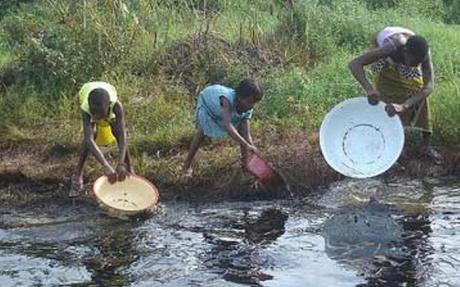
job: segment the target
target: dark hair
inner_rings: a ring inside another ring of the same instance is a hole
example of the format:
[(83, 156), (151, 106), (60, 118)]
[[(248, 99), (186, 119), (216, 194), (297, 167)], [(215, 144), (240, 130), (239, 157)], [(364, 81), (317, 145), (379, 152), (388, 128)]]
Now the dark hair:
[(421, 62), (427, 57), (429, 49), (428, 43), (424, 37), (418, 35), (414, 35), (414, 36), (409, 37), (405, 46), (407, 52), (414, 56), (417, 59)]
[(92, 90), (89, 94), (89, 96), (88, 101), (90, 106), (95, 107), (102, 107), (109, 104), (110, 98), (108, 91), (102, 88), (97, 88)]
[(255, 79), (251, 78), (246, 78), (241, 81), (236, 89), (236, 91), (237, 97), (244, 98), (251, 97), (249, 96), (254, 96), (257, 101), (259, 101), (263, 96), (263, 92), (258, 83)]

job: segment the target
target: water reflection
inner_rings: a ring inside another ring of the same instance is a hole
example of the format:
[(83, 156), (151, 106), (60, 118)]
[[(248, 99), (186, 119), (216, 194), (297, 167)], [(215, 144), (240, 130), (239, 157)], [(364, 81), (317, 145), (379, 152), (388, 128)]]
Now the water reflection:
[(277, 209), (267, 209), (262, 212), (258, 218), (251, 220), (247, 218), (248, 214), (246, 212), (244, 220), (246, 221), (240, 229), (233, 229), (233, 232), (227, 234), (220, 232), (208, 232), (204, 233), (204, 237), (207, 242), (212, 245), (203, 256), (205, 266), (213, 272), (222, 276), (224, 280), (236, 283), (260, 286), (261, 282), (273, 279), (272, 275), (262, 271), (263, 268), (267, 268), (270, 264), (270, 258), (263, 249), (267, 245), (273, 242), (285, 232), (285, 223), (288, 217), (287, 214)]
[(401, 252), (397, 256), (374, 254), (369, 259), (369, 264), (365, 271), (366, 275), (367, 283), (358, 285), (360, 287), (395, 286), (424, 286), (427, 280), (427, 275), (432, 272), (431, 263), (429, 257), (433, 251), (429, 241), (429, 236), (431, 232), (430, 223), (427, 215), (409, 216), (402, 218), (399, 222), (403, 228), (404, 232), (401, 244)]
[(120, 222), (115, 220), (110, 224), (105, 226), (97, 232), (97, 236), (88, 242), (97, 253), (83, 259), (83, 264), (92, 272), (92, 282), (102, 286), (126, 286), (129, 282), (128, 277), (124, 272), (130, 265), (138, 259), (133, 241), (133, 235), (131, 230), (136, 226), (133, 222)]
[[(460, 252), (458, 246), (460, 239), (460, 190), (458, 183), (410, 180), (390, 181), (371, 180), (358, 182), (346, 181), (294, 203), (290, 201), (270, 201), (199, 204), (166, 202), (156, 215), (146, 220), (124, 221), (110, 219), (100, 214), (99, 210), (82, 204), (74, 206), (64, 203), (44, 203), (31, 208), (13, 210), (0, 208), (2, 219), (0, 233), (0, 286), (55, 286), (59, 285), (96, 286), (297, 286), (313, 285), (321, 287), (362, 286), (460, 286)], [(378, 201), (367, 205), (371, 195)]]
[[(460, 286), (460, 277), (449, 274), (448, 279), (432, 275), (440, 273), (439, 262), (433, 259), (439, 258), (439, 252), (433, 243), (439, 243), (438, 235), (434, 233), (432, 226), (437, 226), (439, 217), (440, 208), (443, 204), (433, 205), (449, 193), (448, 208), (450, 213), (459, 214), (452, 209), (459, 209), (460, 205), (453, 204), (456, 190), (451, 187), (436, 188), (430, 182), (420, 181), (412, 181), (407, 184), (400, 182), (388, 182), (383, 185), (372, 183), (348, 183), (342, 186), (344, 194), (340, 195), (342, 206), (353, 206), (352, 210), (347, 210), (328, 219), (324, 226), (326, 246), (325, 251), (332, 258), (341, 264), (353, 267), (366, 278), (366, 283), (355, 285), (360, 287), (371, 286)], [(366, 207), (361, 209), (356, 208), (366, 197), (366, 192), (373, 197), (379, 196), (382, 202), (381, 207), (397, 207), (392, 210), (388, 208), (381, 208), (376, 212), (375, 208)], [(452, 260), (449, 260), (449, 264), (453, 268)], [(344, 197), (349, 201), (344, 204)], [(458, 225), (454, 229), (459, 230)]]

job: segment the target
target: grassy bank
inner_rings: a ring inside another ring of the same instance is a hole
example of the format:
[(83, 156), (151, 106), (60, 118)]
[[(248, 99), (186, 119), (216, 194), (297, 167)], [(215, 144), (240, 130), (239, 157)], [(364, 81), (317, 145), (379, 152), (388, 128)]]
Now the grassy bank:
[[(436, 79), (435, 91), (431, 98), (436, 143), (450, 145), (460, 142), (460, 103), (458, 96), (460, 73), (459, 1), (439, 0), (340, 0), (298, 0), (291, 9), (278, 0), (226, 0), (122, 1), (118, 0), (78, 1), (38, 0), (9, 5), (0, 16), (0, 142), (7, 146), (11, 143), (34, 143), (46, 150), (60, 143), (75, 150), (82, 138), (76, 93), (83, 83), (93, 80), (105, 80), (116, 86), (127, 113), (130, 141), (138, 172), (159, 178), (166, 185), (177, 184), (179, 167), (194, 130), (193, 113), (197, 92), (209, 83), (236, 85), (243, 76), (254, 75), (263, 83), (266, 98), (257, 106), (253, 126), (256, 142), (262, 150), (274, 154), (272, 147), (289, 143), (293, 150), (309, 137), (309, 145), (315, 145), (314, 135), (326, 111), (345, 98), (361, 95), (362, 91), (352, 78), (347, 68), (347, 62), (369, 46), (373, 34), (389, 24), (406, 26), (425, 36), (432, 46)], [(216, 170), (228, 171), (226, 165), (237, 156), (237, 147), (228, 141), (208, 143), (201, 162), (198, 180), (211, 179)], [(61, 163), (60, 172), (70, 172), (73, 158)], [(217, 149), (225, 149), (225, 153), (218, 153)], [(283, 141), (284, 137), (297, 140)]]

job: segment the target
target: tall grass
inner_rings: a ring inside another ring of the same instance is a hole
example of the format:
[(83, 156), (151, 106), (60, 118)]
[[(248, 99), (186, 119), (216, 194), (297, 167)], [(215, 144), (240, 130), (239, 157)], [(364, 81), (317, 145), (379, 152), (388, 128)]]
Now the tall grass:
[(362, 91), (350, 75), (346, 65), (352, 58), (370, 47), (373, 35), (385, 26), (392, 25), (406, 26), (425, 36), (432, 47), (437, 87), (431, 98), (436, 136), (440, 142), (459, 142), (460, 134), (457, 124), (460, 120), (460, 110), (457, 87), (460, 76), (460, 38), (457, 13), (460, 9), (456, 1), (444, 0), (341, 0), (298, 0), (293, 8), (288, 8), (279, 0), (226, 0), (122, 1), (118, 0), (80, 1), (39, 0), (28, 1), (5, 12), (0, 25), (0, 80), (7, 74), (14, 76), (14, 83), (2, 83), (0, 90), (0, 127), (4, 138), (25, 134), (52, 142), (59, 141), (78, 143), (80, 131), (78, 104), (76, 94), (81, 84), (93, 80), (107, 80), (116, 86), (126, 110), (131, 140), (140, 148), (152, 150), (183, 146), (190, 138), (194, 130), (193, 109), (197, 92), (211, 81), (234, 85), (245, 75), (255, 75), (264, 84), (266, 97), (256, 108), (255, 126), (260, 133), (264, 124), (308, 127), (310, 133), (319, 126), (324, 115), (333, 105), (346, 98), (362, 95)]

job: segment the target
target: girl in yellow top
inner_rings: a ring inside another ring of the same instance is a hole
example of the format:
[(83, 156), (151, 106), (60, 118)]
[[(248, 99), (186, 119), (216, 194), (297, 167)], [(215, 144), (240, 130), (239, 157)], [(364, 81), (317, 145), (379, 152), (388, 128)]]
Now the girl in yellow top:
[[(123, 108), (117, 97), (116, 89), (110, 84), (103, 82), (90, 82), (83, 85), (79, 93), (80, 103), (84, 134), (81, 153), (76, 172), (72, 177), (72, 187), (69, 196), (77, 196), (80, 191), (84, 189), (83, 182), (83, 168), (89, 153), (92, 153), (104, 168), (104, 174), (108, 177), (110, 182), (113, 183), (118, 180), (123, 181), (129, 173), (133, 173), (127, 146), (127, 139)], [(98, 145), (107, 145), (112, 144), (116, 139), (120, 153), (117, 166), (115, 170), (105, 158)]]
[[(409, 29), (398, 27), (386, 27), (374, 38), (376, 47), (352, 60), (349, 65), (351, 72), (367, 93), (370, 104), (377, 104), (381, 99), (387, 103), (386, 110), (389, 116), (400, 115), (402, 121), (405, 126), (412, 126), (419, 129), (423, 136), (423, 148), (425, 153), (439, 163), (442, 157), (430, 146), (431, 133), (430, 114), (427, 98), (433, 91), (433, 81), (434, 77), (432, 60), (429, 47), (425, 39)], [(364, 66), (371, 64), (374, 75), (374, 84), (370, 83), (364, 72)]]

